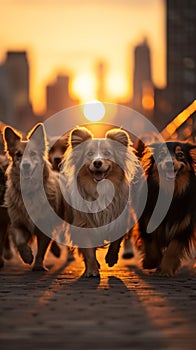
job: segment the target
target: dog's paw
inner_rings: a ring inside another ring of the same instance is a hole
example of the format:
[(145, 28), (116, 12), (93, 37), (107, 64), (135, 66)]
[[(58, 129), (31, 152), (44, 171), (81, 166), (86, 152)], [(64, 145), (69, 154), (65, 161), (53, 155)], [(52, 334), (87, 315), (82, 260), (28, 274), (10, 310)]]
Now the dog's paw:
[(111, 267), (115, 265), (118, 261), (118, 254), (114, 254), (113, 252), (109, 250), (105, 258), (105, 260), (109, 267)]
[(2, 258), (0, 258), (0, 268), (3, 268), (4, 266), (4, 262)]
[(24, 262), (25, 263), (31, 265), (33, 261), (34, 258), (32, 252), (31, 248), (26, 244), (22, 244), (18, 246), (18, 250), (21, 257)]
[(4, 247), (3, 255), (6, 260), (10, 260), (13, 256), (13, 254), (11, 250), (9, 249), (5, 249)]
[(100, 277), (100, 274), (98, 269), (94, 268), (95, 269), (86, 269), (86, 270), (83, 275), (83, 277), (92, 278), (92, 277), (95, 278), (95, 277), (98, 278)]
[(134, 257), (134, 253), (131, 251), (129, 252), (124, 252), (122, 256), (123, 259), (130, 259)]
[(144, 258), (142, 262), (142, 267), (145, 269), (154, 269), (158, 267), (159, 263), (156, 261), (151, 260), (146, 258)]
[(159, 270), (157, 270), (157, 271), (160, 276), (167, 277), (171, 277), (175, 276), (176, 271), (170, 268), (161, 268), (161, 266)]
[(35, 264), (32, 269), (33, 272), (47, 272), (48, 270), (45, 266), (41, 265), (37, 265)]

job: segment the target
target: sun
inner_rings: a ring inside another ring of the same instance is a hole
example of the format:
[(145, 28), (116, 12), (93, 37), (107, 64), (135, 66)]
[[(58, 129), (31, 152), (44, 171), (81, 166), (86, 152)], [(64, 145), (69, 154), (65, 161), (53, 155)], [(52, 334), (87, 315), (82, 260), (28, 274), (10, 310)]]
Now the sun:
[(85, 116), (88, 121), (95, 122), (99, 121), (104, 117), (105, 113), (105, 108), (104, 104), (97, 100), (93, 100), (84, 104), (83, 108), (83, 112)]
[(92, 75), (88, 74), (83, 74), (75, 77), (72, 82), (71, 89), (72, 93), (79, 98), (82, 103), (92, 100), (96, 98), (96, 80)]

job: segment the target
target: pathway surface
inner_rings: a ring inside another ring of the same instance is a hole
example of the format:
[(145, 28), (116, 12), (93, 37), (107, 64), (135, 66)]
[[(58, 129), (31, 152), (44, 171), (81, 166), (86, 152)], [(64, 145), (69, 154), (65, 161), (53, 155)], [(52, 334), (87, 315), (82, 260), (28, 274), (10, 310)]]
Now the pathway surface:
[(176, 277), (171, 278), (161, 277), (149, 272), (144, 272), (134, 260), (121, 260), (114, 268), (108, 268), (104, 261), (105, 249), (98, 251), (98, 257), (102, 267), (100, 279), (87, 279), (81, 278), (83, 270), (83, 263), (80, 257), (76, 256), (76, 260), (70, 263), (66, 263), (66, 252), (63, 251), (61, 259), (56, 259), (49, 255), (46, 262), (50, 269), (48, 273), (32, 272), (28, 266), (24, 266), (16, 257), (10, 261), (6, 265), (0, 272), (0, 350), (29, 350), (34, 349), (38, 350), (61, 349), (97, 350), (150, 349), (196, 349), (196, 269), (189, 267), (183, 267)]

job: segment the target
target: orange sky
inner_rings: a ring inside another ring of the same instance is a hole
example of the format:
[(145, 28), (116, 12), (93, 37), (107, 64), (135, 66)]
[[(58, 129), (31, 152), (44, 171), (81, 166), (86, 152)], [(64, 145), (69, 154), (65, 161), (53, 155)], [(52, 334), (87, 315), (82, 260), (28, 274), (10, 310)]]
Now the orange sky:
[[(45, 85), (53, 80), (59, 72), (67, 73), (72, 75), (74, 84), (71, 93), (78, 93), (83, 102), (94, 97), (94, 78), (96, 61), (100, 59), (107, 62), (107, 78), (106, 83), (108, 99), (121, 99), (126, 98), (132, 82), (133, 58), (133, 47), (147, 37), (152, 52), (152, 69), (154, 83), (161, 87), (165, 85), (165, 35), (164, 0), (31, 0), (0, 0), (0, 21), (1, 25), (0, 36), (1, 49), (0, 56), (0, 61), (3, 62), (6, 50), (24, 49), (28, 50), (31, 72), (31, 98), (36, 112), (42, 112), (45, 107)], [(86, 82), (90, 91), (85, 91), (82, 84)]]

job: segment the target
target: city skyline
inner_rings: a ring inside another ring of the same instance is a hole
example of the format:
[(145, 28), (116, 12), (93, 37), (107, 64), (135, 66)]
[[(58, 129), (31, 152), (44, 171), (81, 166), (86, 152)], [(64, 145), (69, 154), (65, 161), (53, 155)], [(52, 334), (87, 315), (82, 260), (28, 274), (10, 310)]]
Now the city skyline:
[[(36, 1), (25, 2), (21, 0), (9, 0), (5, 2), (1, 0), (1, 52), (3, 53), (0, 57), (1, 63), (4, 59), (4, 53), (8, 50), (27, 50), (31, 69), (30, 74), (30, 95), (35, 113), (42, 113), (45, 109), (45, 87), (60, 74), (70, 75), (71, 81), (71, 95), (74, 99), (79, 97), (82, 101), (92, 99), (96, 88), (96, 79), (95, 66), (97, 61), (101, 60), (107, 63), (106, 82), (106, 89), (109, 100), (120, 100), (130, 98), (132, 94), (133, 54), (134, 46), (141, 42), (146, 35), (148, 39), (152, 57), (152, 72), (153, 82), (161, 88), (165, 83), (165, 38), (164, 0), (134, 1), (124, 1), (104, 2), (100, 0), (93, 4), (87, 0), (82, 3), (76, 0), (72, 1), (57, 0), (57, 2), (46, 0), (40, 4)], [(88, 96), (88, 86), (93, 95)], [(51, 23), (55, 24), (52, 29)]]

